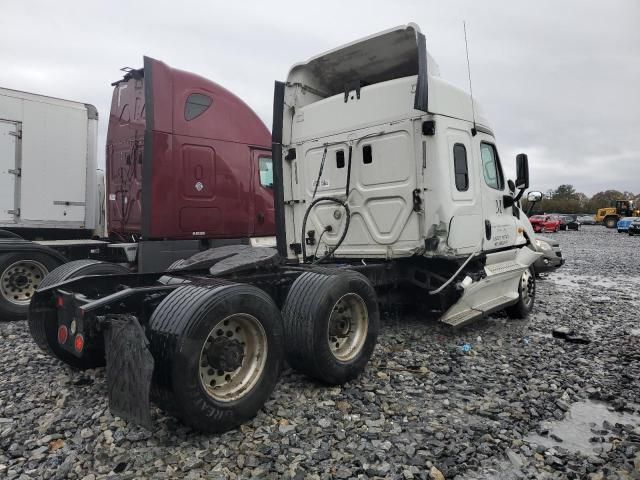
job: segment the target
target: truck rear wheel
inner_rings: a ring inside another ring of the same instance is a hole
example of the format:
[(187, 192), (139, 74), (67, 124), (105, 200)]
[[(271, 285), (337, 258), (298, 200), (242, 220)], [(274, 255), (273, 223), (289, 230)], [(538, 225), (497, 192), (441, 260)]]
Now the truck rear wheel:
[(609, 216), (611, 217), (607, 217), (604, 219), (604, 223), (607, 228), (616, 228), (617, 224), (617, 218), (615, 217)]
[(379, 329), (379, 312), (376, 293), (368, 278), (354, 271), (341, 271), (329, 274), (312, 272), (305, 272), (295, 280), (288, 294), (283, 311), (287, 360), (292, 367), (310, 376), (329, 384), (342, 384), (358, 376), (365, 368), (374, 350)]
[(223, 432), (234, 428), (255, 416), (271, 394), (279, 378), (284, 354), (281, 313), (274, 302), (265, 292), (251, 285), (217, 282), (210, 285), (185, 285), (172, 292), (157, 307), (150, 320), (150, 348), (155, 360), (153, 398), (164, 409), (195, 429), (210, 432)]
[[(105, 365), (104, 344), (101, 338), (98, 342), (86, 342), (82, 357), (77, 357), (64, 349), (58, 344), (57, 335), (57, 311), (52, 305), (50, 308), (39, 307), (35, 309), (29, 309), (28, 324), (31, 335), (36, 344), (46, 353), (57, 358), (71, 366), (80, 369), (97, 368)], [(78, 260), (63, 264), (49, 273), (39, 285), (40, 289), (74, 278), (87, 275), (114, 274), (130, 273), (126, 267), (116, 264), (92, 260)]]
[(515, 319), (523, 319), (527, 317), (532, 310), (535, 302), (536, 284), (536, 275), (531, 267), (522, 273), (518, 287), (519, 298), (517, 303), (505, 309), (506, 312), (509, 317)]
[(15, 320), (27, 317), (29, 304), (33, 295), (47, 274), (60, 265), (59, 261), (46, 254), (35, 252), (23, 252), (0, 255), (0, 320)]

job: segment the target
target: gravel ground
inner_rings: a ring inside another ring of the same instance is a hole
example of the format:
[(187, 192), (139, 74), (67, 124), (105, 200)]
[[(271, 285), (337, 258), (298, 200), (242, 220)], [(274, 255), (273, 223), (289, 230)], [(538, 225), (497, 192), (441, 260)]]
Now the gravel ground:
[[(108, 412), (105, 371), (75, 372), (40, 353), (30, 339), (25, 322), (0, 323), (0, 478), (100, 479), (161, 478), (433, 478), (437, 479), (540, 478), (640, 479), (640, 324), (636, 312), (640, 307), (640, 270), (637, 257), (640, 239), (597, 227), (583, 227), (582, 231), (557, 233), (568, 264), (539, 282), (535, 313), (526, 322), (494, 317), (454, 332), (416, 314), (387, 315), (376, 352), (364, 376), (341, 388), (325, 388), (290, 370), (285, 372), (273, 396), (253, 421), (224, 435), (202, 435), (189, 430), (157, 410), (152, 413), (156, 428), (152, 432), (126, 423)], [(553, 328), (568, 327), (591, 343), (577, 344), (551, 337)]]

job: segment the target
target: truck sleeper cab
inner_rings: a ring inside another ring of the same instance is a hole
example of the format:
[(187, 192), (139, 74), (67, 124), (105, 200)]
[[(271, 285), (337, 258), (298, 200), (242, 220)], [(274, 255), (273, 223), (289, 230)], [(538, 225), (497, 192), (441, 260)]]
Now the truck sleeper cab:
[(539, 256), (532, 244), (536, 238), (518, 202), (528, 183), (527, 156), (518, 155), (516, 183), (505, 181), (493, 135), (480, 115), (474, 123), (468, 96), (436, 78), (436, 66), (427, 54), (424, 37), (412, 23), (365, 38), (293, 66), (286, 82), (276, 82), (274, 94), (273, 161), (277, 249), (227, 246), (199, 252), (163, 274), (95, 275), (54, 274), (32, 300), (29, 323), (33, 338), (44, 350), (82, 369), (106, 363), (112, 412), (148, 426), (150, 390), (154, 401), (194, 428), (214, 432), (232, 429), (253, 416), (275, 388), (283, 357), (294, 368), (327, 384), (343, 384), (362, 373), (376, 345), (379, 326), (379, 293), (397, 293), (413, 304), (424, 304), (440, 310), (440, 320), (455, 327), (504, 308), (509, 316), (523, 318), (533, 309), (536, 279), (530, 266)]
[(124, 78), (114, 83), (106, 149), (108, 234), (113, 239), (144, 239), (138, 246), (143, 271), (161, 270), (174, 260), (198, 252), (200, 239), (208, 248), (254, 237), (273, 236), (275, 230), (273, 206), (271, 145), (269, 131), (256, 114), (237, 96), (214, 82), (192, 73), (174, 69), (155, 59), (144, 57), (144, 68), (137, 70), (127, 69)]

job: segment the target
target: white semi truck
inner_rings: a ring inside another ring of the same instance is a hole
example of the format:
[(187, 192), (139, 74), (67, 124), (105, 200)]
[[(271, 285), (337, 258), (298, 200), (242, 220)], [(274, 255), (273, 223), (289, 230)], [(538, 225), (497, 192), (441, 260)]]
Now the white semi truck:
[(366, 366), (376, 344), (379, 326), (379, 305), (387, 296), (439, 310), (439, 320), (456, 327), (504, 308), (509, 316), (522, 318), (532, 310), (536, 293), (532, 263), (538, 258), (534, 233), (518, 201), (529, 183), (527, 155), (518, 155), (516, 182), (505, 180), (493, 132), (470, 96), (442, 80), (426, 48), (425, 36), (411, 23), (350, 43), (293, 66), (285, 82), (275, 82), (273, 146), (277, 250), (233, 246), (211, 249), (186, 259), (166, 274), (81, 275), (85, 264), (63, 266), (49, 275), (31, 302), (29, 321), (32, 337), (43, 350), (79, 369), (106, 365), (111, 409), (118, 416), (149, 425), (149, 397), (194, 428), (212, 432), (231, 429), (255, 415), (273, 391), (285, 356), (290, 366), (328, 384), (341, 384), (357, 377)]

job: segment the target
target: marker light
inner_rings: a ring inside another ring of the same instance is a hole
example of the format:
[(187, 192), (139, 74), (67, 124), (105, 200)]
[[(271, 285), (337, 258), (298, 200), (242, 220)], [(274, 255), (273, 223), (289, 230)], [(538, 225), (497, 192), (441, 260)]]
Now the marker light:
[(59, 344), (65, 344), (68, 338), (68, 330), (66, 326), (65, 325), (61, 325), (58, 329), (57, 337)]
[(84, 345), (84, 339), (82, 334), (80, 334), (75, 337), (74, 344), (75, 351), (76, 350), (79, 354), (83, 349)]

